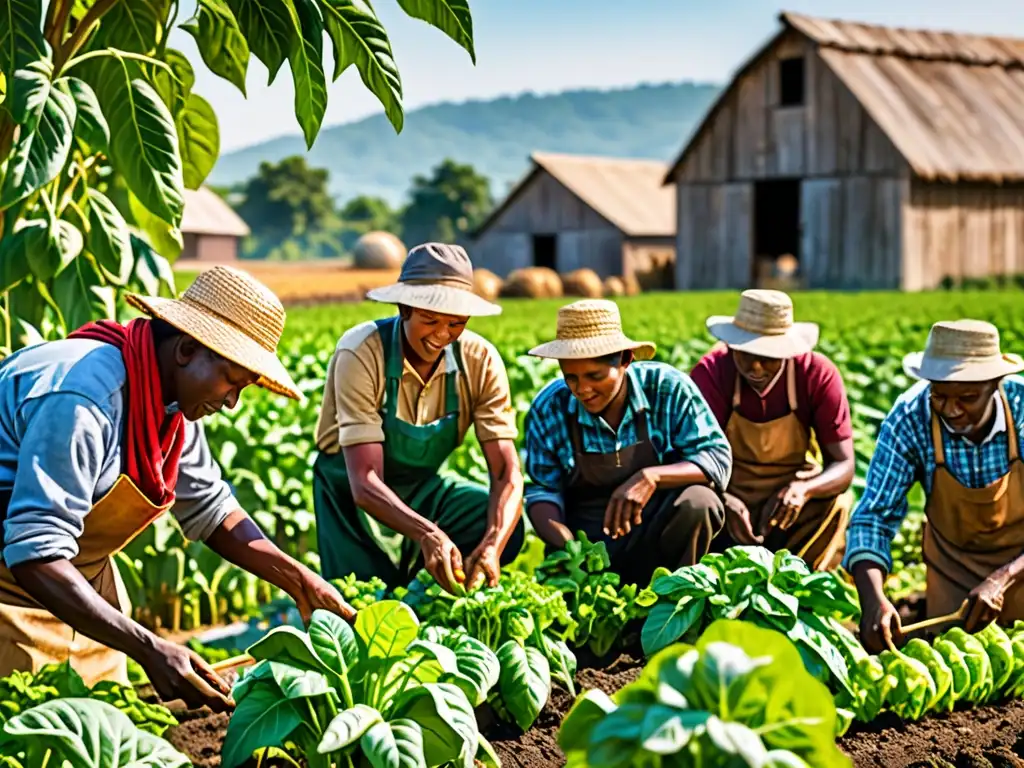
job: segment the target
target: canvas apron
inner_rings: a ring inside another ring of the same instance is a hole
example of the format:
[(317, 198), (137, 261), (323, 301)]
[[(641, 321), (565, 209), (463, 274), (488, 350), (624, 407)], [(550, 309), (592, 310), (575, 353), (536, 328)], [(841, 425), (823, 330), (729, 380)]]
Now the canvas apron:
[[(436, 522), (441, 510), (430, 510), (417, 495), (418, 491), (428, 489), (449, 456), (460, 445), (458, 375), (461, 371), (461, 357), (458, 340), (446, 349), (444, 416), (429, 424), (415, 425), (400, 419), (397, 414), (399, 393), (404, 367), (400, 316), (376, 321), (383, 345), (385, 364), (385, 396), (382, 408), (384, 479), (390, 489), (420, 514)], [(384, 552), (394, 567), (401, 571), (400, 564), (413, 556), (413, 545), (396, 532), (392, 531), (354, 504), (343, 451), (332, 454), (321, 453), (315, 464), (315, 501), (317, 509), (319, 548), (323, 572), (329, 578), (336, 578), (353, 571), (351, 563), (361, 556), (362, 542), (367, 540)]]
[[(1005, 393), (1000, 387), (1000, 400), (1006, 414), (1009, 466), (1008, 473), (985, 487), (975, 489), (961, 485), (946, 467), (941, 425), (937, 413), (932, 412), (931, 429), (936, 464), (932, 479), (932, 487), (925, 506), (926, 521), (923, 540), (923, 557), (927, 567), (926, 607), (929, 616), (945, 615), (956, 610), (971, 591), (994, 571), (1012, 561), (1024, 552), (1024, 471), (1019, 454), (1018, 436)], [(1024, 619), (1024, 583), (1019, 582), (1006, 592), (1000, 623)]]
[[(796, 413), (797, 403), (794, 365), (787, 361), (785, 373), (789, 412), (780, 418), (761, 423), (748, 420), (739, 413), (741, 397), (741, 376), (737, 372), (732, 402), (732, 410), (725, 432), (733, 452), (733, 467), (728, 493), (740, 499), (750, 511), (752, 528), (757, 531), (764, 515), (769, 514), (772, 501), (781, 490), (793, 482), (800, 471), (820, 470), (822, 465), (811, 457), (811, 431), (802, 424)], [(797, 521), (788, 531), (778, 532), (779, 544), (806, 560), (812, 568), (826, 569), (835, 559), (840, 546), (844, 545), (852, 495), (848, 493), (831, 499), (814, 499), (808, 502)]]
[[(8, 568), (0, 561), (0, 678), (16, 670), (35, 672), (47, 664), (69, 662), (90, 687), (103, 679), (127, 684), (127, 657), (122, 653), (111, 649), (77, 632), (44, 609), (19, 586)], [(153, 504), (126, 475), (120, 475), (114, 485), (91, 509), (84, 522), (84, 530), (78, 541), (79, 552), (71, 561), (100, 596), (127, 616), (131, 611), (131, 602), (112, 558), (170, 506), (159, 507)]]

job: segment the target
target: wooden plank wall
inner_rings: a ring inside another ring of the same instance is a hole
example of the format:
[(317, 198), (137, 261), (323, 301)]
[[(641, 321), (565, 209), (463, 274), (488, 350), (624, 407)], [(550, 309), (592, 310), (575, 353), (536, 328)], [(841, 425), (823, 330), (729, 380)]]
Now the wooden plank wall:
[(532, 238), (528, 233), (508, 232), (488, 230), (482, 237), (466, 246), (474, 268), (485, 268), (504, 278), (513, 270), (532, 266)]
[(753, 184), (741, 182), (730, 184), (681, 186), (677, 200), (679, 229), (677, 236), (676, 263), (676, 289), (736, 288), (740, 289), (749, 287), (752, 272), (751, 251), (751, 225)]
[(910, 183), (910, 191), (905, 209), (903, 226), (905, 274), (902, 288), (906, 290), (924, 290), (937, 287), (947, 275), (955, 279), (996, 275), (1024, 275), (1024, 185), (997, 186), (977, 184), (948, 185), (915, 180)]
[(623, 270), (623, 236), (618, 230), (605, 228), (600, 229), (569, 231), (559, 232), (557, 236), (557, 272), (565, 273), (584, 268), (593, 269), (602, 279), (615, 275), (621, 275)]

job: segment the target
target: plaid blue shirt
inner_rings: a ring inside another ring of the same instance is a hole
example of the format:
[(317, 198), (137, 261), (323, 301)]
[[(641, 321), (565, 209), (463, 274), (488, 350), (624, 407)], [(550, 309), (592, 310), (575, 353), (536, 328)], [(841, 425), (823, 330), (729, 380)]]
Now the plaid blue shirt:
[[(868, 559), (883, 565), (887, 571), (892, 569), (891, 544), (908, 510), (907, 494), (916, 482), (920, 482), (926, 494), (930, 493), (935, 463), (935, 454), (931, 432), (931, 411), (928, 382), (921, 381), (901, 396), (882, 423), (868, 471), (864, 492), (853, 513), (848, 531), (844, 567), (848, 569), (857, 561)], [(972, 488), (979, 488), (994, 482), (1009, 471), (1008, 435), (1004, 428), (979, 445), (953, 434), (943, 427), (942, 431), (946, 468), (960, 484)], [(1024, 379), (1012, 375), (1003, 382), (1017, 434), (1019, 450), (1024, 451), (1021, 441), (1024, 430)]]
[(531, 482), (526, 488), (526, 505), (548, 500), (563, 508), (563, 492), (574, 468), (573, 446), (569, 431), (569, 419), (575, 416), (579, 421), (583, 450), (588, 453), (610, 453), (638, 443), (635, 415), (640, 411), (646, 411), (650, 439), (662, 463), (691, 461), (701, 468), (717, 488), (726, 488), (730, 478), (732, 458), (728, 441), (701, 393), (688, 375), (667, 364), (655, 362), (636, 362), (627, 367), (628, 399), (625, 413), (617, 433), (604, 420), (584, 410), (561, 377), (550, 383), (534, 399), (525, 423), (525, 470)]

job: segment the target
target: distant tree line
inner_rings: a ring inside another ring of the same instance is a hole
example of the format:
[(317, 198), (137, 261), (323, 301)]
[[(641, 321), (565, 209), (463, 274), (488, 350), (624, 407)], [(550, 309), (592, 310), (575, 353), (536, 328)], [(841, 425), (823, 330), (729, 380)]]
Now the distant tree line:
[(340, 205), (329, 193), (329, 173), (326, 169), (310, 167), (303, 156), (291, 156), (277, 163), (263, 162), (255, 176), (231, 188), (215, 188), (234, 208), (250, 227), (251, 234), (242, 245), (240, 257), (254, 259), (289, 260), (345, 257), (360, 236), (370, 231), (381, 230), (393, 233), (409, 246), (428, 241), (459, 242), (482, 222), (494, 206), (489, 180), (470, 165), (447, 159), (432, 169), (429, 175), (417, 175), (412, 178), (407, 200), (400, 208), (392, 208), (387, 201), (377, 197), (357, 196)]

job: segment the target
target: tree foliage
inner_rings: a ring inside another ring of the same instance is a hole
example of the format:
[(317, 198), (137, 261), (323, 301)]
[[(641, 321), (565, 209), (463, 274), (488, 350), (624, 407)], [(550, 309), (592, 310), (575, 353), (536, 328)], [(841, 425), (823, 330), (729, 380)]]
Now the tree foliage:
[[(118, 316), (126, 311), (120, 295), (127, 290), (169, 294), (176, 290), (170, 265), (182, 250), (181, 226), (187, 189), (199, 189), (217, 161), (220, 142), (216, 115), (210, 104), (194, 90), (194, 63), (167, 44), (171, 30), (178, 25), (194, 37), (204, 65), (244, 93), (249, 57), (254, 56), (269, 69), (271, 83), (287, 62), (294, 85), (296, 117), (308, 147), (317, 139), (326, 109), (328, 82), (324, 48), (325, 31), (333, 46), (333, 82), (353, 64), (366, 87), (379, 98), (396, 133), (403, 129), (402, 87), (388, 35), (368, 0), (198, 0), (194, 17), (181, 21), (176, 0), (0, 0), (0, 172), (0, 294), (3, 300), (1, 348), (4, 354), (38, 340), (58, 337), (92, 318)], [(471, 21), (465, 0), (398, 0), (404, 12), (442, 30), (475, 59)]]
[(410, 193), (410, 202), (402, 214), (402, 229), (406, 240), (410, 243), (433, 241), (453, 242), (469, 234), (486, 216), (494, 204), (488, 179), (477, 172), (472, 165), (458, 163), (450, 159), (446, 159), (435, 167), (429, 177), (418, 175), (413, 178)]

